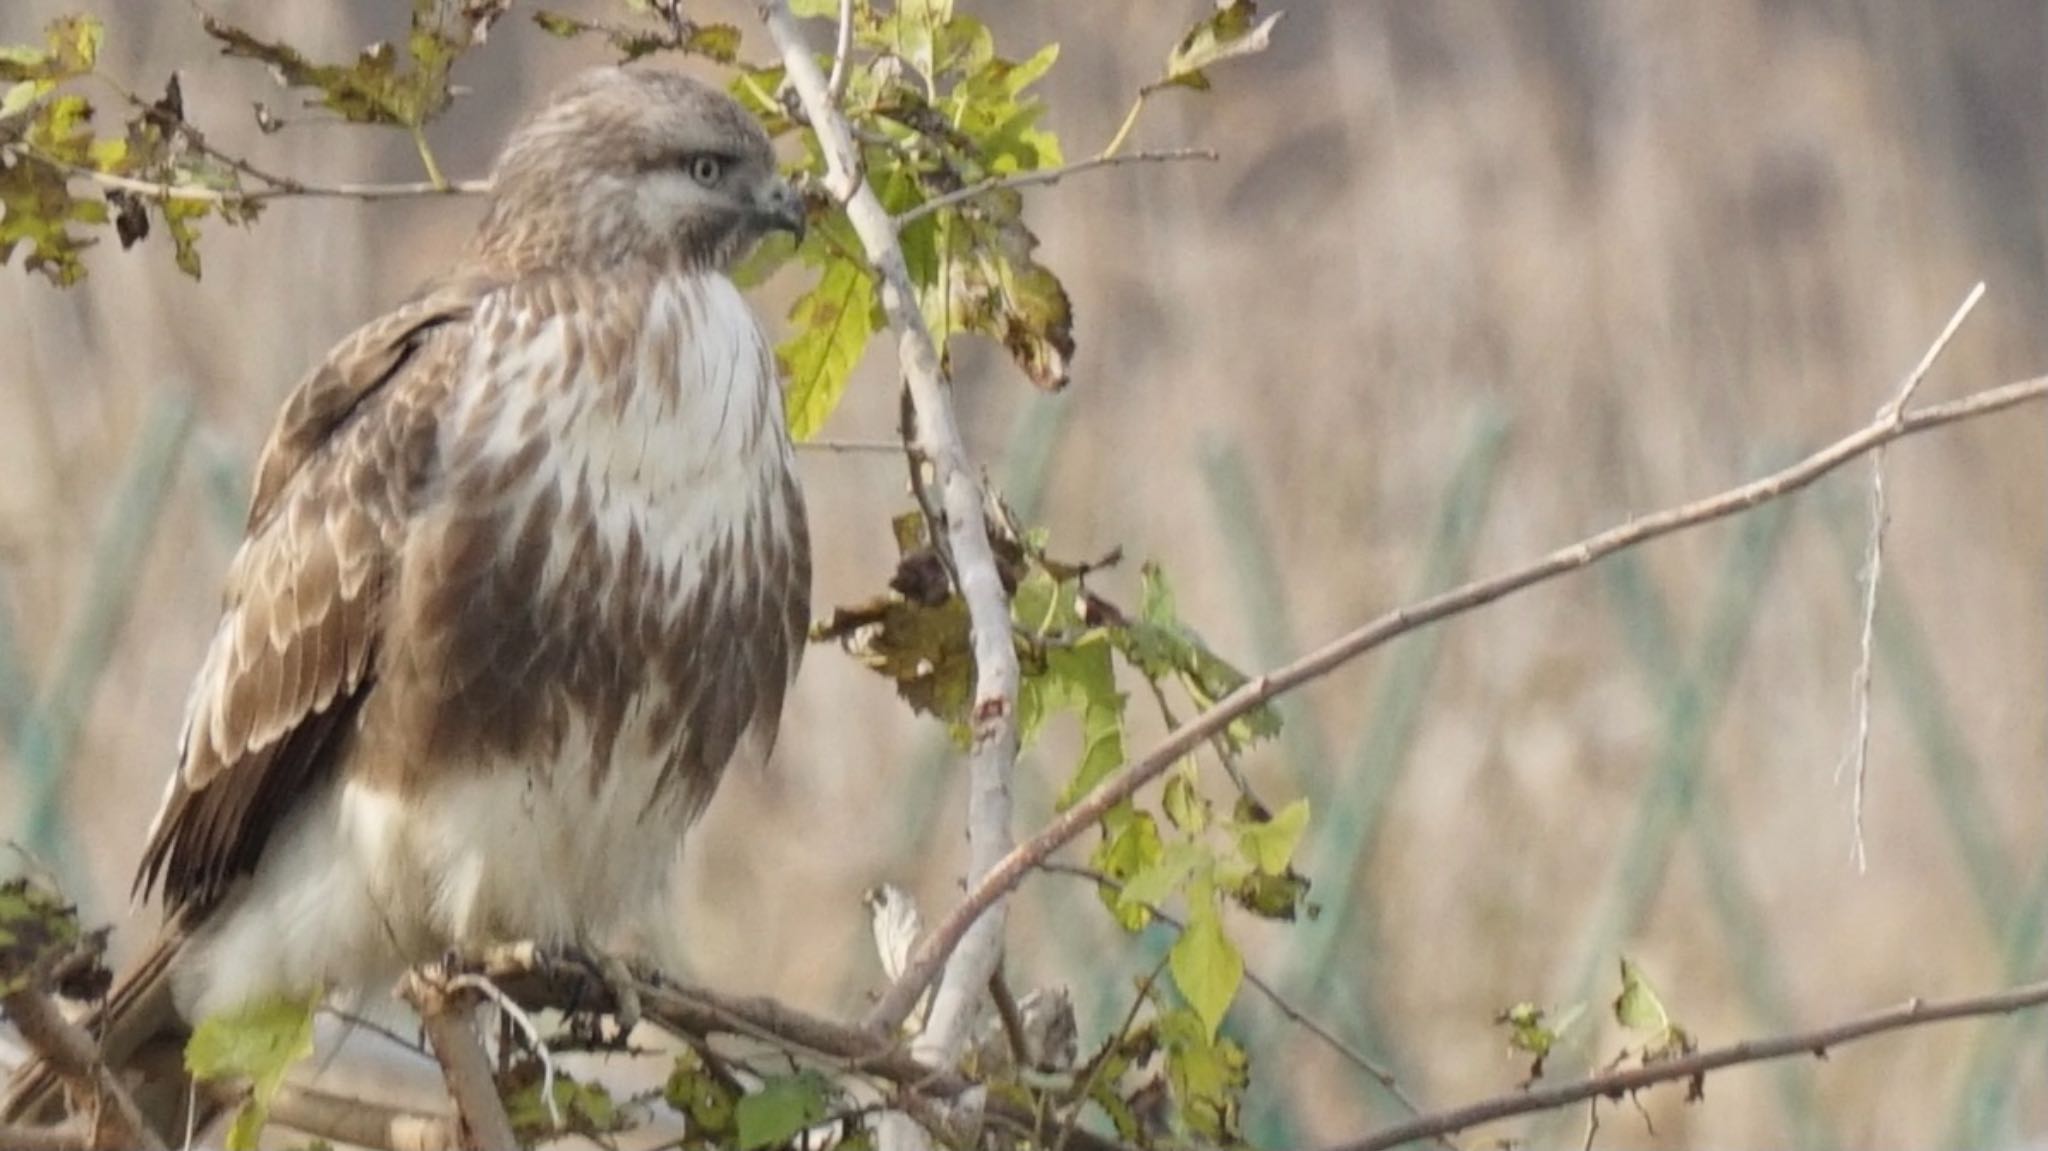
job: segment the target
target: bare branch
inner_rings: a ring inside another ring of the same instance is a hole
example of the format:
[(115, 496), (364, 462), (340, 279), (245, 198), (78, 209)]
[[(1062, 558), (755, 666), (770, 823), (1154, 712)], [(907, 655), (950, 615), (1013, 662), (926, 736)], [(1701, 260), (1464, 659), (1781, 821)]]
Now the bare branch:
[(1809, 1031), (1747, 1041), (1643, 1067), (1594, 1075), (1574, 1082), (1522, 1090), (1438, 1114), (1387, 1127), (1361, 1139), (1329, 1146), (1325, 1151), (1378, 1151), (1516, 1116), (1552, 1110), (1599, 1097), (1615, 1098), (1660, 1083), (1694, 1079), (1726, 1067), (1802, 1055), (1824, 1057), (1830, 1049), (1883, 1033), (1961, 1019), (2009, 1014), (2048, 1004), (2048, 980), (1981, 996), (1931, 1003), (1916, 999), (1885, 1011)]
[[(1858, 663), (1852, 678), (1852, 706), (1855, 714), (1852, 743), (1835, 772), (1837, 784), (1845, 769), (1853, 763), (1852, 854), (1859, 873), (1867, 870), (1864, 817), (1871, 715), (1870, 689), (1874, 660), (1874, 624), (1882, 570), (1884, 534), (1888, 516), (1883, 470), (1885, 451), (1881, 446), (1871, 454), (1871, 521), (1863, 579), (1864, 587)], [(1906, 405), (1985, 292), (1985, 284), (1977, 283), (1895, 394), (1877, 413), (1878, 421), (1896, 423), (1902, 419)]]
[(1509, 572), (1467, 584), (1382, 615), (1294, 661), (1251, 680), (1169, 734), (1148, 755), (1125, 766), (1007, 855), (921, 942), (891, 994), (914, 997), (984, 911), (1017, 887), (1029, 872), (1195, 748), (1251, 709), (1316, 679), (1398, 637), (1587, 566), (1600, 559), (1662, 537), (1743, 512), (1799, 490), (1849, 462), (1897, 439), (2048, 398), (2048, 376), (1997, 387), (1872, 423), (1783, 470), (1704, 499), (1660, 511), (1604, 531)]
[(456, 999), (441, 972), (430, 969), (417, 969), (408, 973), (401, 985), (404, 996), (418, 1011), (467, 1133), (466, 1143), (481, 1150), (519, 1146), (474, 1023), (474, 1000)]
[(1146, 163), (1166, 163), (1196, 160), (1214, 162), (1220, 158), (1216, 151), (1204, 147), (1099, 156), (1054, 168), (989, 178), (933, 198), (910, 208), (894, 219), (895, 227), (900, 230), (919, 219), (1002, 189), (1055, 185), (1067, 177), (1096, 169)]
[(840, 105), (849, 76), (848, 65), (852, 45), (853, 27), (853, 0), (840, 0), (837, 29), (832, 67), (827, 83), (827, 100), (835, 110)]
[[(917, 448), (931, 465), (960, 594), (968, 606), (976, 671), (967, 830), (970, 880), (979, 884), (1012, 849), (1010, 779), (1018, 745), (1015, 706), (1019, 678), (1006, 595), (988, 542), (981, 489), (962, 442), (935, 346), (923, 320), (891, 218), (860, 174), (858, 152), (846, 123), (830, 100), (827, 83), (783, 0), (760, 0), (757, 6), (820, 143), (828, 171), (827, 188), (843, 203), (878, 279), (883, 307), (898, 337), (900, 361), (915, 411)], [(972, 1029), (974, 1011), (1001, 957), (1004, 918), (994, 899), (946, 950), (961, 949), (956, 961), (907, 972), (868, 1014), (867, 1025), (880, 1032), (893, 1032), (941, 967), (947, 968), (919, 1047), (935, 1062), (949, 1064), (959, 1055)]]
[(92, 1037), (65, 1018), (50, 997), (31, 987), (0, 997), (0, 1012), (13, 1021), (23, 1041), (44, 1059), (83, 1104), (82, 1111), (94, 1118), (95, 1135), (104, 1135), (107, 1145), (163, 1151), (164, 1145), (145, 1120), (131, 1095), (101, 1059)]

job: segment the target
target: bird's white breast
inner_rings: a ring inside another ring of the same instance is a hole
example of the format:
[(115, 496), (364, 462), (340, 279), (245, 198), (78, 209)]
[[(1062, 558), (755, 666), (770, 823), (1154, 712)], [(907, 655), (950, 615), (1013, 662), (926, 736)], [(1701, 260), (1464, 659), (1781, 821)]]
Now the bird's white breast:
[[(377, 986), (446, 947), (515, 939), (603, 944), (623, 926), (657, 924), (647, 945), (668, 946), (667, 897), (684, 821), (668, 817), (656, 781), (668, 749), (654, 746), (649, 716), (663, 701), (658, 684), (633, 698), (606, 765), (594, 763), (597, 746), (586, 726), (574, 721), (556, 763), (497, 763), (431, 772), (439, 781), (413, 795), (381, 790), (353, 778), (312, 801), (280, 832), (235, 909), (215, 916), (178, 997), (199, 1014), (317, 980), (329, 986)], [(731, 282), (716, 275), (665, 278), (646, 291), (645, 312), (624, 359), (628, 370), (605, 378), (600, 355), (571, 355), (571, 341), (593, 337), (564, 314), (498, 317), (479, 310), (479, 327), (503, 320), (521, 328), (521, 340), (489, 367), (480, 347), (451, 401), (450, 419), (481, 438), (485, 457), (513, 457), (539, 436), (549, 445), (534, 476), (502, 498), (532, 502), (553, 486), (563, 515), (587, 516), (600, 546), (616, 557), (636, 547), (651, 577), (667, 582), (677, 611), (701, 580), (714, 542), (752, 517), (788, 529), (776, 486), (792, 466), (771, 355), (756, 320)], [(567, 523), (555, 536), (535, 602), (546, 602), (569, 579), (576, 531)], [(508, 388), (506, 380), (523, 372), (542, 387)], [(612, 581), (637, 577), (614, 564)], [(574, 594), (604, 596), (609, 588), (584, 588)]]

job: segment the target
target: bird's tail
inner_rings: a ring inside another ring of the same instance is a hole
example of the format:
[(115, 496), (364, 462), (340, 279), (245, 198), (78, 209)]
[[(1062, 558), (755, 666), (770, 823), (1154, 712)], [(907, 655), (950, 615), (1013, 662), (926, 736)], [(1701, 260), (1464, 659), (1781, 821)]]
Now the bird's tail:
[[(189, 1076), (184, 1072), (183, 1049), (191, 1033), (173, 1005), (170, 971), (187, 937), (178, 923), (167, 924), (142, 960), (125, 974), (102, 1004), (81, 1023), (95, 1038), (102, 1063), (129, 1079), (144, 1117), (175, 1146), (182, 1144), (191, 1097)], [(8, 1123), (55, 1124), (66, 1115), (63, 1080), (45, 1058), (36, 1056), (18, 1070), (0, 1103), (0, 1119)]]

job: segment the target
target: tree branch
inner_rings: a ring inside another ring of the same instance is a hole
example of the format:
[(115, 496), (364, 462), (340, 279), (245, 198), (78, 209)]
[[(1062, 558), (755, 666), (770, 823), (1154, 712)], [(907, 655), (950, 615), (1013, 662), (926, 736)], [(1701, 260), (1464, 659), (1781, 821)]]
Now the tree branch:
[(2048, 1004), (2048, 980), (1986, 995), (1929, 1004), (1915, 999), (1893, 1009), (1814, 1030), (1744, 1042), (1642, 1067), (1591, 1076), (1571, 1083), (1522, 1090), (1449, 1111), (1390, 1126), (1361, 1139), (1329, 1146), (1325, 1151), (1379, 1151), (1524, 1114), (1552, 1110), (1599, 1097), (1615, 1098), (1659, 1083), (1694, 1079), (1721, 1068), (1806, 1054), (1824, 1058), (1829, 1049), (1883, 1033), (1968, 1018), (2008, 1014)]
[(467, 1134), (467, 1144), (481, 1151), (520, 1146), (500, 1095), (487, 1057), (474, 1025), (474, 1001), (458, 1000), (439, 973), (414, 969), (402, 983), (405, 997), (417, 1010)]
[(1246, 683), (1168, 735), (1143, 758), (1127, 764), (1000, 861), (920, 943), (890, 994), (915, 997), (985, 910), (1006, 896), (1035, 868), (1098, 821), (1106, 813), (1245, 713), (1277, 696), (1315, 680), (1391, 640), (1662, 537), (1734, 515), (1798, 491), (1850, 461), (1898, 439), (2048, 398), (2048, 376), (1981, 391), (1959, 400), (1923, 407), (1896, 418), (1883, 417), (1783, 470), (1701, 500), (1669, 508), (1604, 531), (1507, 573), (1470, 583), (1384, 614), (1298, 659)]
[(1198, 160), (1212, 162), (1220, 158), (1216, 151), (1203, 147), (1099, 156), (1054, 168), (989, 178), (933, 198), (910, 208), (894, 219), (895, 227), (899, 230), (924, 217), (999, 190), (1057, 184), (1066, 177), (1101, 168), (1144, 163), (1163, 163)]
[(94, 1134), (89, 1143), (102, 1144), (99, 1135), (106, 1135), (105, 1145), (163, 1151), (164, 1145), (145, 1120), (131, 1095), (99, 1057), (95, 1043), (85, 1031), (64, 1018), (54, 1002), (41, 991), (29, 988), (0, 997), (0, 1012), (13, 1021), (24, 1043), (40, 1055), (68, 1086), (92, 1120)]
[[(970, 1092), (978, 1084), (953, 1070), (923, 1059), (905, 1049), (902, 1040), (810, 1015), (768, 998), (728, 996), (702, 989), (641, 980), (633, 984), (642, 1004), (643, 1021), (679, 1037), (697, 1039), (719, 1034), (762, 1040), (794, 1056), (806, 1056), (842, 1072), (877, 1078), (928, 1100), (950, 1101)], [(550, 954), (544, 961), (533, 944), (496, 947), (469, 958), (476, 970), (529, 1010), (609, 1011), (614, 1004), (614, 987), (593, 963), (572, 955)], [(1021, 1105), (992, 1097), (986, 1104), (989, 1114), (1034, 1131), (1053, 1121)], [(1076, 1131), (1070, 1144), (1079, 1151), (1134, 1151), (1121, 1143), (1084, 1131)]]
[[(394, 1151), (459, 1151), (463, 1147), (459, 1121), (451, 1116), (411, 1112), (369, 1099), (336, 1095), (287, 1082), (271, 1101), (269, 1114), (272, 1122), (331, 1142)], [(13, 1146), (1, 1138), (0, 1146)]]
[[(976, 671), (967, 833), (971, 882), (980, 883), (1012, 849), (1010, 779), (1018, 745), (1015, 706), (1019, 675), (1011, 634), (1008, 601), (987, 538), (982, 491), (965, 451), (934, 342), (923, 320), (891, 217), (860, 175), (859, 157), (847, 124), (831, 102), (826, 80), (782, 0), (760, 0), (757, 6), (820, 143), (828, 171), (828, 188), (844, 206), (879, 281), (882, 305), (898, 337), (900, 361), (915, 411), (917, 447), (933, 468), (960, 593), (969, 610)], [(993, 899), (972, 924), (963, 924), (955, 961), (930, 964), (911, 987), (899, 979), (868, 1014), (870, 1029), (893, 1033), (942, 966), (946, 969), (919, 1047), (934, 1063), (950, 1064), (964, 1048), (981, 997), (1001, 958), (1004, 916)]]

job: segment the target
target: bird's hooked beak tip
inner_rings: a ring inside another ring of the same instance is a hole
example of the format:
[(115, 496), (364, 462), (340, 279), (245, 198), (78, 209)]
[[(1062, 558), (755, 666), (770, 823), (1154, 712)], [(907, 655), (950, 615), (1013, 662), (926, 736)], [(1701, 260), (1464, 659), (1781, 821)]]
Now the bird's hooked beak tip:
[(803, 241), (808, 227), (804, 199), (791, 185), (779, 179), (774, 181), (762, 197), (759, 210), (763, 225), (770, 230), (782, 230), (790, 233), (800, 245)]

